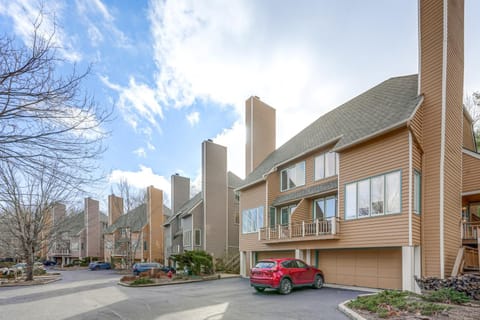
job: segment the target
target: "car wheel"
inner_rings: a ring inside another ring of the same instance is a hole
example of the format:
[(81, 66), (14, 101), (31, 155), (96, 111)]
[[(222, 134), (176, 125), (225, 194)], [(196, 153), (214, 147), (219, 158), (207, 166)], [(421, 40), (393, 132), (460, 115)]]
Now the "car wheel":
[(94, 270), (100, 270), (100, 267), (98, 266), (94, 268), (96, 269)]
[(321, 275), (317, 275), (315, 278), (313, 285), (313, 286), (315, 289), (319, 289), (323, 287), (323, 282), (324, 284), (323, 277)]
[(254, 287), (257, 292), (264, 292), (265, 288), (261, 287)]
[(285, 295), (290, 293), (292, 289), (292, 283), (289, 279), (285, 278), (281, 281), (280, 285), (279, 290), (280, 293)]

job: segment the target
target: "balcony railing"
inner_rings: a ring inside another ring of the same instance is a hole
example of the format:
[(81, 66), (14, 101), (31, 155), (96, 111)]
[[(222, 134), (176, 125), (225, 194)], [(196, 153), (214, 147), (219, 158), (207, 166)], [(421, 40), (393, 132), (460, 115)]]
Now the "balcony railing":
[(67, 256), (71, 254), (71, 253), (70, 249), (53, 249), (50, 253), (50, 255), (61, 256)]
[(327, 239), (334, 239), (338, 238), (339, 228), (339, 218), (334, 217), (324, 220), (319, 220), (319, 219), (295, 222), (284, 225), (277, 225), (273, 227), (267, 227), (259, 229), (258, 236), (260, 241), (274, 242), (295, 241)]
[(480, 222), (463, 222), (462, 225), (462, 234), (461, 234), (463, 242), (477, 242), (479, 235), (480, 226)]

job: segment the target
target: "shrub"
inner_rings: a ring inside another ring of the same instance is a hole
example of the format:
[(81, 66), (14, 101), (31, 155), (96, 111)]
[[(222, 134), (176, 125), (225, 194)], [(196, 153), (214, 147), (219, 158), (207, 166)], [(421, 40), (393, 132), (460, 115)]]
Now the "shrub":
[(135, 285), (150, 284), (154, 283), (154, 281), (148, 278), (139, 278), (135, 280), (131, 283), (131, 285)]
[(130, 276), (127, 275), (123, 276), (120, 280), (120, 282), (131, 282), (137, 280), (135, 279), (139, 279), (135, 276)]
[(455, 290), (451, 288), (443, 288), (429, 293), (423, 297), (426, 300), (432, 302), (448, 303), (459, 304), (466, 303), (471, 300), (464, 292), (460, 292)]
[(182, 254), (174, 255), (173, 258), (178, 264), (180, 269), (184, 269), (185, 267), (194, 275), (199, 275), (202, 273), (209, 274), (213, 274), (213, 259), (211, 255), (204, 251), (200, 250), (196, 250), (192, 251), (187, 251)]

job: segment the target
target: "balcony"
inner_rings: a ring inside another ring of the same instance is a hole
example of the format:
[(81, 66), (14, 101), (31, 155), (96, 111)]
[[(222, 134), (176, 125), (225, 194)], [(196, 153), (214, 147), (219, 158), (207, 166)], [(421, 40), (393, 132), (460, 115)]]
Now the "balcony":
[(52, 256), (70, 256), (71, 254), (71, 253), (70, 249), (55, 249), (48, 253)]
[(321, 220), (317, 219), (304, 221), (292, 222), (287, 225), (278, 225), (274, 227), (269, 227), (261, 228), (258, 233), (258, 240), (267, 243), (276, 243), (315, 240), (322, 240), (339, 239), (339, 220), (336, 216), (325, 220)]
[(461, 235), (463, 242), (463, 244), (477, 244), (479, 240), (480, 226), (480, 222), (478, 221), (474, 221), (476, 222), (463, 222), (462, 224)]

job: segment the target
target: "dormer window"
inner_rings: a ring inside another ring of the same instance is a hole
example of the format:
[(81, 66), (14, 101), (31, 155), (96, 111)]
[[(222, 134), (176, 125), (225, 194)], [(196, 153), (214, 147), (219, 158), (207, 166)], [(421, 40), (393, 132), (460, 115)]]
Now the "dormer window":
[(336, 152), (329, 152), (320, 155), (315, 158), (315, 180), (318, 180), (334, 176), (338, 174), (338, 164), (337, 166), (338, 160), (337, 161), (338, 156)]
[(305, 161), (303, 161), (281, 171), (281, 191), (286, 191), (292, 189), (296, 187), (305, 185)]

